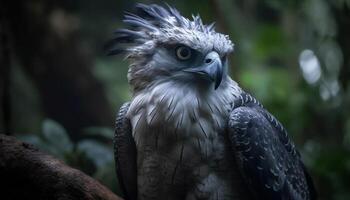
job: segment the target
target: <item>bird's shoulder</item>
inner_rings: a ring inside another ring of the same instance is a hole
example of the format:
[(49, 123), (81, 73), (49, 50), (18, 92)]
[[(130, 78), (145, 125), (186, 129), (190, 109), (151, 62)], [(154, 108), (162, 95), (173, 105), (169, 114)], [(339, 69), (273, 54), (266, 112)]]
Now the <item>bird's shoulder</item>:
[(313, 184), (301, 160), (300, 155), (283, 125), (271, 114), (253, 97), (247, 93), (242, 93), (241, 97), (236, 100), (235, 106), (232, 110), (229, 117), (229, 137), (238, 163), (244, 177), (246, 177), (248, 185), (259, 195), (267, 196), (271, 199), (311, 199), (314, 189)]
[(234, 107), (232, 109), (230, 113), (230, 118), (229, 116), (231, 122), (236, 124), (243, 123), (252, 122), (256, 123), (260, 125), (270, 126), (274, 132), (269, 133), (276, 137), (277, 141), (281, 143), (287, 151), (289, 153), (295, 157), (300, 159), (300, 154), (296, 149), (294, 143), (289, 136), (287, 131), (280, 121), (272, 114), (266, 109), (264, 107), (257, 99), (250, 94), (243, 91), (239, 97), (235, 99)]

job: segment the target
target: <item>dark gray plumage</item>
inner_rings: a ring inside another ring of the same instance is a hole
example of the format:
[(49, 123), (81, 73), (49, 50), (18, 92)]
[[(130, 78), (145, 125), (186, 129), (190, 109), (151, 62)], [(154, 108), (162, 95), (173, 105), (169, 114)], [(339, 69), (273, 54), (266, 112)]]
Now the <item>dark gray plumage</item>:
[(116, 133), (114, 141), (115, 153), (119, 157), (116, 159), (117, 173), (118, 179), (123, 191), (126, 196), (126, 199), (137, 199), (137, 175), (135, 172), (137, 171), (136, 164), (136, 149), (134, 139), (133, 141), (131, 126), (130, 122), (125, 116), (129, 108), (130, 103), (123, 104), (118, 113), (116, 120)]
[(267, 199), (316, 199), (316, 195), (311, 178), (309, 176), (293, 143), (288, 136), (287, 132), (279, 122), (268, 112), (261, 106), (261, 104), (248, 94), (245, 93), (240, 96), (241, 101), (237, 103), (230, 114), (228, 132), (232, 146), (239, 168), (256, 199), (263, 197)]
[(118, 178), (127, 200), (160, 199), (185, 199), (189, 200), (198, 199), (275, 199), (291, 199), (302, 200), (315, 199), (315, 193), (311, 179), (307, 173), (298, 153), (282, 125), (251, 96), (245, 92), (227, 74), (227, 54), (233, 51), (233, 45), (227, 36), (216, 32), (213, 25), (204, 25), (199, 16), (194, 16), (192, 21), (181, 16), (176, 9), (170, 7), (166, 8), (156, 5), (137, 4), (137, 14), (127, 13), (124, 22), (130, 25), (130, 29), (121, 29), (116, 31), (116, 36), (109, 45), (111, 54), (125, 53), (131, 62), (128, 78), (133, 91), (132, 101), (122, 106), (117, 118), (115, 140), (116, 163)]

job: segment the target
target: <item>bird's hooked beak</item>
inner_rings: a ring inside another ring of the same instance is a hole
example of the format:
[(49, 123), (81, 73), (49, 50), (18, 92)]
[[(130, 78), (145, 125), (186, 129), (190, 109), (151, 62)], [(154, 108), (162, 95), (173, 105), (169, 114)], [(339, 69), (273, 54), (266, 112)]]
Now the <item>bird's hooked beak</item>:
[(210, 81), (214, 82), (214, 87), (215, 91), (220, 85), (223, 77), (223, 68), (222, 63), (220, 57), (218, 53), (214, 51), (213, 51), (209, 53), (205, 56), (204, 63), (202, 66), (183, 70), (184, 71), (198, 74), (207, 78), (209, 78)]

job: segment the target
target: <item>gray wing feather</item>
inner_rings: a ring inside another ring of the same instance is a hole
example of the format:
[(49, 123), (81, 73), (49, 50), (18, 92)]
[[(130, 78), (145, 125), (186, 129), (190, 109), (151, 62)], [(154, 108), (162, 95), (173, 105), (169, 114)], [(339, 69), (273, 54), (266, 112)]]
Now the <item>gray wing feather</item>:
[(234, 153), (240, 170), (248, 185), (257, 198), (285, 200), (289, 199), (298, 200), (315, 199), (315, 191), (311, 179), (307, 173), (298, 153), (283, 127), (274, 117), (254, 101), (244, 102), (242, 106), (232, 110), (229, 120), (229, 135)]
[(114, 145), (116, 168), (119, 183), (124, 194), (126, 200), (137, 200), (137, 176), (136, 153), (136, 146), (132, 135), (132, 131), (131, 124), (129, 120), (126, 116), (128, 110), (131, 102), (128, 102), (123, 104), (118, 113), (116, 120), (116, 125), (114, 141)]

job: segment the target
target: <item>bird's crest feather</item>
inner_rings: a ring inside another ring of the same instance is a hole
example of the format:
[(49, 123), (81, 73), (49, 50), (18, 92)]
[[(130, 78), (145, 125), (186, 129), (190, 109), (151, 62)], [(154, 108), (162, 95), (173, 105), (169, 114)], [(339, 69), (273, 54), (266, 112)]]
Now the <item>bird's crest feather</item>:
[(227, 53), (233, 51), (233, 45), (228, 36), (215, 32), (214, 22), (208, 25), (203, 24), (202, 20), (199, 15), (193, 15), (191, 20), (182, 16), (179, 11), (167, 4), (163, 7), (155, 4), (148, 5), (139, 3), (136, 6), (135, 14), (130, 12), (126, 12), (124, 18), (123, 22), (130, 27), (127, 29), (119, 29), (114, 32), (114, 38), (105, 46), (109, 50), (108, 54), (113, 55), (123, 53), (127, 54), (128, 58), (141, 56), (147, 54), (151, 51), (150, 46), (155, 47), (157, 43), (183, 43), (186, 45), (199, 49), (208, 48)]

